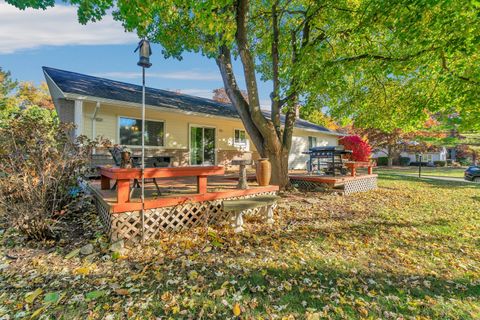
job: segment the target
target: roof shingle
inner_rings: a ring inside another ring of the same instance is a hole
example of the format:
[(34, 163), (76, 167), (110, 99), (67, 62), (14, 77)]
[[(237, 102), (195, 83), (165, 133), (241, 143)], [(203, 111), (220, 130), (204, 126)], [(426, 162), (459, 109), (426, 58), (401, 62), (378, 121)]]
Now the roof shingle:
[[(72, 72), (48, 67), (43, 67), (44, 72), (60, 89), (64, 93), (83, 95), (113, 100), (135, 103), (141, 103), (142, 93), (142, 87), (138, 85)], [(147, 87), (145, 98), (147, 105), (173, 109), (182, 111), (199, 113), (240, 119), (236, 110), (233, 105), (219, 102), (209, 99), (163, 90)], [(301, 119), (297, 119), (295, 127), (300, 128), (314, 130), (332, 134), (338, 134), (329, 129)], [(286, 117), (281, 116), (282, 124)], [(264, 112), (265, 116), (269, 116), (268, 112)]]

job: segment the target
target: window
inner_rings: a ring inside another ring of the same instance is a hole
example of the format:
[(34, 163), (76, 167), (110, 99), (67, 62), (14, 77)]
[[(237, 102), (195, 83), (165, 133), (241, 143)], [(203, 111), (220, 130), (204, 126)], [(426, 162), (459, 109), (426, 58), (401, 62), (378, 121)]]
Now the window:
[(247, 142), (246, 137), (246, 133), (244, 130), (236, 129), (235, 128), (234, 143), (236, 145), (246, 145)]
[[(431, 154), (422, 154), (422, 160), (420, 161), (425, 162), (427, 162), (428, 163), (433, 161), (433, 155)], [(418, 154), (416, 154), (416, 161), (419, 162), (420, 160), (420, 155)]]
[[(129, 145), (134, 146), (141, 145), (141, 141), (142, 123), (141, 119), (135, 119), (131, 118), (121, 117), (120, 120), (120, 144), (125, 145)], [(164, 146), (164, 122), (145, 120), (145, 146)]]
[(308, 148), (310, 149), (317, 146), (317, 138), (315, 137), (309, 136), (308, 139)]

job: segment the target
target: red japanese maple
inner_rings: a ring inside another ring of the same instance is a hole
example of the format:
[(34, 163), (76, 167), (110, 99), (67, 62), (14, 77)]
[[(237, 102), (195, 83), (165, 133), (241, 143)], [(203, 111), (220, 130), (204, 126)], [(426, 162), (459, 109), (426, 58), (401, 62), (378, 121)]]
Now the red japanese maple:
[(345, 150), (352, 150), (351, 160), (356, 161), (369, 161), (371, 153), (371, 146), (358, 135), (352, 135), (350, 136), (346, 136), (340, 139), (339, 143), (345, 147)]

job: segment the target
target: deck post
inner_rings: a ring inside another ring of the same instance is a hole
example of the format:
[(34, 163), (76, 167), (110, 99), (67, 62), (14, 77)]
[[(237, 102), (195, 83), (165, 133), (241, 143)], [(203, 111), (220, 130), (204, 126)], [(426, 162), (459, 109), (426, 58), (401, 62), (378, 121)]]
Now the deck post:
[(198, 176), (197, 179), (197, 191), (199, 194), (203, 194), (207, 193), (207, 176)]
[(130, 194), (130, 180), (128, 179), (121, 179), (117, 180), (117, 203), (124, 203), (129, 202)]

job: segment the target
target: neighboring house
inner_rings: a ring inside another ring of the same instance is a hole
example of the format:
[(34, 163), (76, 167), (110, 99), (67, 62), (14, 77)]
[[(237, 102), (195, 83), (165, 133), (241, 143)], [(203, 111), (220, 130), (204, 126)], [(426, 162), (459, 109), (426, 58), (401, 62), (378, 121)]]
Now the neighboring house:
[[(446, 161), (447, 159), (447, 151), (445, 147), (439, 147), (438, 150), (429, 151), (425, 152), (422, 153), (422, 162), (432, 163), (436, 161)], [(401, 157), (406, 157), (410, 158), (410, 162), (415, 162), (419, 161), (418, 156), (415, 152), (409, 152), (405, 151), (400, 154)]]
[[(446, 147), (439, 147), (437, 148), (432, 148), (428, 151), (422, 152), (422, 162), (427, 162), (432, 164), (436, 161), (446, 161), (448, 153)], [(418, 154), (414, 151), (410, 151), (406, 149), (400, 153), (400, 157), (410, 158), (410, 162), (415, 162), (419, 161)], [(387, 151), (383, 149), (375, 150), (372, 154), (372, 158), (385, 157), (387, 156)]]
[[(148, 155), (170, 156), (172, 165), (204, 165), (215, 164), (228, 165), (232, 159), (255, 159), (259, 156), (250, 140), (236, 109), (230, 104), (222, 103), (212, 100), (158, 89), (146, 88), (146, 149)], [(91, 139), (101, 135), (113, 143), (128, 146), (135, 152), (139, 150), (141, 142), (141, 86), (106, 79), (47, 67), (43, 67), (44, 74), (58, 114), (61, 122), (73, 122), (76, 126), (75, 135), (85, 135)], [(301, 153), (313, 146), (338, 145), (338, 138), (341, 134), (298, 118), (294, 130), (292, 148), (289, 158), (289, 168), (294, 169), (305, 169), (308, 156)]]

